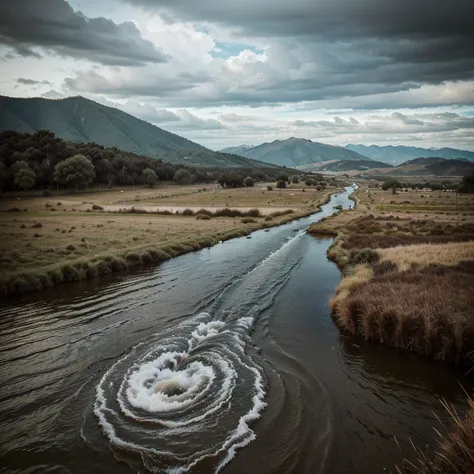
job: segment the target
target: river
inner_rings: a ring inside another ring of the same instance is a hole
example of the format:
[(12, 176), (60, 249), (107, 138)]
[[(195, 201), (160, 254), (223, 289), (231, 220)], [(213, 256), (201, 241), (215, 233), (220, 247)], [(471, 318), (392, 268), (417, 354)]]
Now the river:
[(349, 187), (323, 206), (322, 211), (307, 218), (227, 242), (171, 260), (158, 267), (149, 267), (92, 281), (70, 284), (3, 303), (0, 309), (0, 471), (7, 473), (127, 473), (131, 472), (196, 473), (370, 473), (392, 472), (404, 457), (414, 458), (410, 440), (422, 447), (436, 439), (432, 426), (440, 427), (435, 416), (446, 417), (438, 399), (444, 398), (458, 407), (464, 407), (464, 397), (459, 383), (468, 384), (463, 371), (422, 357), (340, 335), (329, 315), (328, 301), (340, 279), (340, 272), (325, 256), (332, 239), (319, 239), (304, 232), (309, 224), (336, 212), (335, 206), (352, 207)]

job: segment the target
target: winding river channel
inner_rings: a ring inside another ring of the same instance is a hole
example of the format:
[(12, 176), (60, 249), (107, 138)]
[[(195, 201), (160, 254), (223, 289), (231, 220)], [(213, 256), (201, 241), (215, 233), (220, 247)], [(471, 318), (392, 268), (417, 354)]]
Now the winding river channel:
[(306, 233), (309, 224), (336, 212), (335, 206), (352, 207), (348, 197), (353, 188), (346, 188), (314, 215), (270, 230), (254, 232), (250, 238), (239, 238), (169, 261), (159, 267), (150, 267), (89, 282), (78, 283), (4, 302), (0, 309), (0, 473), (127, 473), (131, 472), (188, 473), (365, 473), (392, 472), (404, 457), (413, 458), (410, 440), (423, 447), (435, 439), (436, 416), (446, 417), (438, 399), (442, 398), (462, 408), (464, 399), (460, 384), (467, 384), (464, 372), (453, 367), (386, 347), (366, 345), (361, 341), (340, 335), (329, 315), (328, 301), (340, 279), (339, 269), (325, 258), (331, 239), (319, 239)]

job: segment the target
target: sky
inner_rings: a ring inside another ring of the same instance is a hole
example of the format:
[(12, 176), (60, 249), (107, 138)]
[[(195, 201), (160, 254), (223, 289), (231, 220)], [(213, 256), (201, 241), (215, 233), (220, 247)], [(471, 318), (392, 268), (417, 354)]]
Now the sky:
[(56, 98), (81, 95), (106, 105), (116, 107), (163, 128), (216, 150), (240, 144), (251, 145), (294, 137), (338, 145), (352, 143), (474, 149), (474, 0), (88, 0), (0, 0), (0, 95)]

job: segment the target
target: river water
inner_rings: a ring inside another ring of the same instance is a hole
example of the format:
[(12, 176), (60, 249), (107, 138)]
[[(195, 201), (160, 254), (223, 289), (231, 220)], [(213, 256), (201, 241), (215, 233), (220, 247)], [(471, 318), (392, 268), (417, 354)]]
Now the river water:
[(250, 238), (234, 239), (155, 267), (66, 286), (5, 303), (0, 309), (0, 471), (7, 473), (127, 473), (131, 472), (196, 473), (370, 473), (392, 472), (404, 457), (413, 458), (410, 440), (421, 446), (434, 442), (437, 417), (446, 418), (438, 399), (444, 398), (462, 409), (465, 401), (459, 384), (468, 385), (463, 371), (387, 347), (367, 345), (357, 339), (341, 336), (329, 316), (328, 301), (340, 279), (338, 268), (325, 257), (332, 240), (315, 238), (305, 232), (309, 224), (335, 212), (335, 206), (351, 207), (350, 187), (323, 206), (322, 212), (283, 226), (253, 233)]

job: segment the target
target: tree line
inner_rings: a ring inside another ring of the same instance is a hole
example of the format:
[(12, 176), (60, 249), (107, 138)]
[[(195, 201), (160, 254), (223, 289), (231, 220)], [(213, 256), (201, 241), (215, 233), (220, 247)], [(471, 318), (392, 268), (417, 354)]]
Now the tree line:
[(130, 185), (139, 184), (152, 186), (160, 180), (173, 180), (181, 184), (206, 183), (217, 181), (224, 186), (232, 187), (252, 185), (256, 182), (274, 179), (281, 170), (277, 168), (228, 170), (216, 168), (202, 168), (166, 163), (161, 160), (126, 152), (114, 147), (105, 147), (96, 143), (77, 143), (65, 141), (47, 130), (40, 130), (32, 134), (9, 131), (0, 132), (0, 191), (36, 189), (44, 190), (61, 188), (74, 190), (85, 189), (94, 184), (107, 186), (116, 185)]

